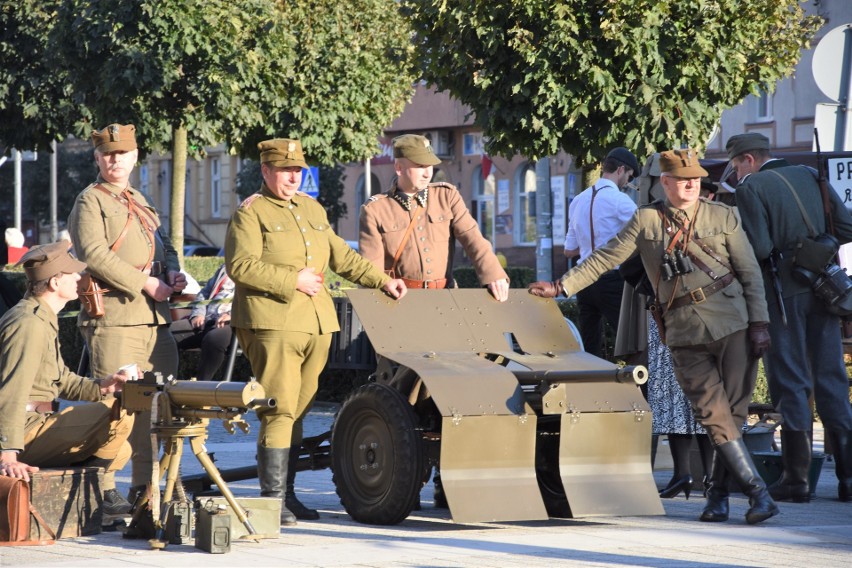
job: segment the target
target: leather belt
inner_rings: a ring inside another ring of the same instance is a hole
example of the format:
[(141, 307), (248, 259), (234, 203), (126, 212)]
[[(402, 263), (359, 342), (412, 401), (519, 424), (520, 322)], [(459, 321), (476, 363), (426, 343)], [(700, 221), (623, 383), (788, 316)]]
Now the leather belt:
[[(149, 276), (158, 277), (164, 274), (164, 266), (163, 262), (159, 261), (152, 261), (150, 269)], [(136, 268), (143, 271), (146, 266), (140, 266)]]
[(42, 414), (48, 414), (56, 412), (58, 409), (58, 401), (29, 401), (26, 405), (26, 412), (36, 412)]
[(693, 290), (688, 293), (673, 300), (669, 307), (670, 310), (688, 305), (697, 304), (704, 302), (706, 298), (725, 288), (731, 284), (734, 280), (733, 274), (729, 273), (705, 287)]
[(401, 278), (408, 288), (433, 289), (444, 289), (447, 285), (447, 280), (446, 278), (434, 280), (421, 280)]

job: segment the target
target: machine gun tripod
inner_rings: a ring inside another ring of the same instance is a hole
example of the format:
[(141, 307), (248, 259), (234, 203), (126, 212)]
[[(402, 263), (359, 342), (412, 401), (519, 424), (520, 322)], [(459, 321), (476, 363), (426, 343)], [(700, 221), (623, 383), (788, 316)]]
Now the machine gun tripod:
[[(274, 399), (266, 397), (262, 386), (254, 380), (244, 384), (189, 381), (178, 381), (171, 378), (165, 379), (158, 373), (146, 372), (141, 380), (125, 383), (122, 394), (122, 407), (129, 412), (143, 413), (150, 410), (152, 450), (157, 456), (161, 440), (165, 450), (158, 462), (155, 458), (149, 491), (137, 501), (126, 538), (148, 537), (152, 548), (161, 549), (167, 547), (166, 522), (169, 511), (176, 503), (173, 499), (176, 493), (181, 503), (187, 500), (180, 478), (180, 464), (183, 453), (183, 440), (188, 438), (193, 453), (220, 491), (239, 521), (244, 525), (248, 533), (245, 538), (252, 539), (260, 538), (245, 510), (236, 500), (206, 450), (207, 428), (211, 419), (222, 419), (228, 432), (233, 433), (236, 426), (248, 433), (248, 425), (240, 416), (248, 409), (271, 408), (276, 404)], [(166, 480), (165, 490), (160, 500), (159, 484), (165, 474)], [(150, 503), (152, 526), (146, 526), (145, 518)]]

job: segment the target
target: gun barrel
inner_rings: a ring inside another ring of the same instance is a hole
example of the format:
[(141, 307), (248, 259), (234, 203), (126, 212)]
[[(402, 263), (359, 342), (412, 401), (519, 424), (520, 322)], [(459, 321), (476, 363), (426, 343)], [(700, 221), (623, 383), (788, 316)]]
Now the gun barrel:
[(524, 383), (532, 383), (542, 381), (548, 383), (579, 381), (610, 382), (627, 383), (633, 382), (638, 385), (646, 384), (648, 377), (648, 371), (643, 365), (636, 365), (616, 369), (575, 371), (571, 370), (543, 370), (539, 371), (529, 370), (513, 371), (517, 378)]
[(254, 381), (244, 383), (201, 381), (176, 381), (166, 387), (172, 403), (176, 405), (200, 408), (204, 407), (217, 406), (224, 408), (250, 408), (258, 405), (258, 401), (267, 400), (262, 386)]
[(270, 397), (268, 398), (256, 399), (251, 401), (249, 407), (253, 409), (263, 408), (266, 409), (277, 407), (277, 403), (276, 399)]

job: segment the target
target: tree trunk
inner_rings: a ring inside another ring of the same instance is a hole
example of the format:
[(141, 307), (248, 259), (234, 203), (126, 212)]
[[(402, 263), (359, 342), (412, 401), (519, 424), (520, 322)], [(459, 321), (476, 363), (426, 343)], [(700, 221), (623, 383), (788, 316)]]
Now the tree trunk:
[(182, 124), (173, 126), (172, 133), (172, 172), (170, 218), (170, 239), (177, 252), (181, 267), (184, 266), (183, 254), (184, 232), (185, 204), (187, 148), (187, 128)]

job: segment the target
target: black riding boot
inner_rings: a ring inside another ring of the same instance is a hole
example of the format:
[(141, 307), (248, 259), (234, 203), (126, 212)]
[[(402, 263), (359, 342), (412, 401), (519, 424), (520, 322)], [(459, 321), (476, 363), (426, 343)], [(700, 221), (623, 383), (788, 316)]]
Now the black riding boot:
[(827, 433), (831, 440), (833, 448), (834, 454), (836, 476), (838, 480), (838, 496), (840, 501), (845, 502), (852, 501), (852, 431), (848, 430), (832, 429), (828, 429)]
[(768, 488), (772, 498), (779, 501), (789, 501), (801, 503), (810, 501), (809, 474), (811, 463), (811, 439), (808, 432), (790, 430), (783, 428), (781, 432), (783, 473), (779, 479)]
[(289, 454), (289, 448), (270, 448), (257, 445), (257, 467), (262, 497), (276, 497), (282, 499), (282, 507), (279, 522), (283, 525), (291, 525), (296, 524), (296, 517), (286, 506), (284, 502), (284, 482), (287, 477)]
[(728, 520), (729, 516), (729, 498), (728, 482), (729, 478), (726, 466), (720, 452), (717, 451), (714, 455), (712, 465), (712, 469), (709, 476), (709, 485), (707, 491), (707, 501), (700, 517), (700, 521), (707, 522), (723, 522)]
[(747, 512), (745, 517), (748, 524), (756, 524), (776, 515), (780, 512), (777, 506), (770, 496), (765, 483), (758, 473), (742, 438), (727, 442), (717, 446), (717, 452), (721, 453), (730, 475), (738, 484), (745, 495), (749, 497), (750, 508)]
[(296, 466), (298, 462), (300, 450), (300, 446), (294, 446), (290, 448), (289, 457), (289, 462), (290, 466), (287, 472), (287, 479), (284, 503), (285, 507), (291, 511), (298, 520), (316, 520), (320, 518), (318, 511), (307, 507), (296, 497), (294, 487), (296, 472)]

